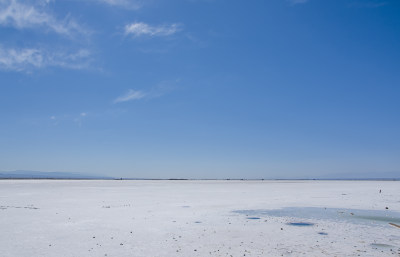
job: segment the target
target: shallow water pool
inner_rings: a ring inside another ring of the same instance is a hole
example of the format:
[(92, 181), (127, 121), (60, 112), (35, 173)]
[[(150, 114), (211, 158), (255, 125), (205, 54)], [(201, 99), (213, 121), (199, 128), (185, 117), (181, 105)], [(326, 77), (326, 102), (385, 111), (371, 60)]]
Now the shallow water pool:
[(330, 208), (308, 207), (287, 207), (280, 209), (270, 209), (242, 210), (236, 210), (232, 212), (253, 217), (266, 217), (270, 216), (279, 217), (284, 217), (300, 219), (332, 220), (340, 222), (346, 222), (377, 226), (389, 225), (389, 223), (400, 224), (400, 213), (387, 210), (372, 210), (350, 209)]

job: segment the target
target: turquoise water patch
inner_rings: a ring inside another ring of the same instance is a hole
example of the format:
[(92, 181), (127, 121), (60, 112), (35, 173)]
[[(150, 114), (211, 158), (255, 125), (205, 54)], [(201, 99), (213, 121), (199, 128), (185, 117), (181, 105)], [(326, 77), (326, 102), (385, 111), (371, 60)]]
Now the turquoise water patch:
[(329, 208), (307, 207), (286, 207), (281, 209), (270, 209), (242, 210), (234, 210), (233, 212), (235, 213), (253, 217), (266, 217), (270, 216), (277, 217), (284, 217), (300, 219), (306, 219), (329, 220), (356, 223), (371, 225), (388, 225), (391, 223), (400, 224), (400, 213), (387, 210), (371, 210), (351, 209)]

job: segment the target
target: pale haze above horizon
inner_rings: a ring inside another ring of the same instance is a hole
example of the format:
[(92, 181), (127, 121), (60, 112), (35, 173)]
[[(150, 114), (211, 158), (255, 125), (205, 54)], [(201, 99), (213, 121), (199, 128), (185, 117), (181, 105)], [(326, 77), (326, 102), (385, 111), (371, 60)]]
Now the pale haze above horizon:
[(116, 177), (147, 178), (301, 178), (325, 177), (334, 174), (354, 174), (377, 177), (381, 174), (400, 174), (400, 0), (267, 0), (244, 1), (210, 0), (96, 0), (74, 1), (48, 0), (0, 0), (0, 171), (26, 170), (48, 172), (72, 172)]

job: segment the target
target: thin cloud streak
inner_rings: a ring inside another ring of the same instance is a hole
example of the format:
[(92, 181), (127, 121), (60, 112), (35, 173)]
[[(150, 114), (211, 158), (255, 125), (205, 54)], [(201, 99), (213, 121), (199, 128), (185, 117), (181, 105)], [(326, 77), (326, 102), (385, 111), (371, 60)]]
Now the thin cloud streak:
[(7, 70), (23, 72), (28, 72), (37, 69), (48, 67), (58, 67), (70, 69), (85, 69), (89, 68), (91, 60), (91, 55), (89, 51), (85, 49), (82, 49), (76, 52), (53, 52), (37, 48), (24, 48), (20, 49), (16, 48), (6, 48), (0, 45), (0, 70)]
[(142, 1), (134, 0), (96, 0), (99, 2), (113, 6), (129, 9), (133, 10), (137, 10), (141, 8), (143, 4)]
[(129, 89), (127, 93), (117, 98), (113, 101), (114, 104), (124, 102), (143, 99), (145, 98), (148, 99), (157, 98), (162, 96), (166, 94), (171, 91), (176, 89), (176, 84), (180, 82), (180, 79), (176, 79), (175, 81), (165, 81), (161, 82), (155, 87), (150, 90), (145, 92), (140, 90), (137, 90)]
[(84, 29), (75, 21), (68, 17), (61, 21), (58, 20), (48, 12), (41, 10), (43, 5), (32, 5), (26, 4), (16, 0), (0, 0), (0, 25), (3, 26), (13, 27), (17, 29), (36, 28), (46, 28), (58, 34), (71, 37), (75, 34), (89, 34), (89, 32)]
[(138, 90), (134, 90), (130, 89), (127, 93), (119, 97), (114, 100), (114, 103), (118, 103), (141, 99), (147, 96), (147, 94), (143, 92)]
[(154, 26), (141, 22), (135, 22), (137, 23), (132, 23), (125, 26), (125, 34), (128, 35), (132, 35), (136, 37), (143, 36), (169, 36), (181, 31), (181, 25), (176, 23), (168, 25)]

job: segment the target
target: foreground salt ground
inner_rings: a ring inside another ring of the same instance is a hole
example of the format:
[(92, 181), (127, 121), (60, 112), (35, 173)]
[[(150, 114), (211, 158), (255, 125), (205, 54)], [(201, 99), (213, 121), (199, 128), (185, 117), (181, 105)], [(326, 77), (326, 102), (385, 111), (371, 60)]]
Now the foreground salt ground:
[[(231, 181), (80, 181), (35, 180), (2, 180), (0, 184), (0, 256), (8, 257), (25, 256), (221, 256), (400, 256), (400, 229), (388, 223), (399, 224), (400, 216), (400, 182), (390, 181)], [(289, 222), (314, 224), (309, 226), (290, 226)]]

